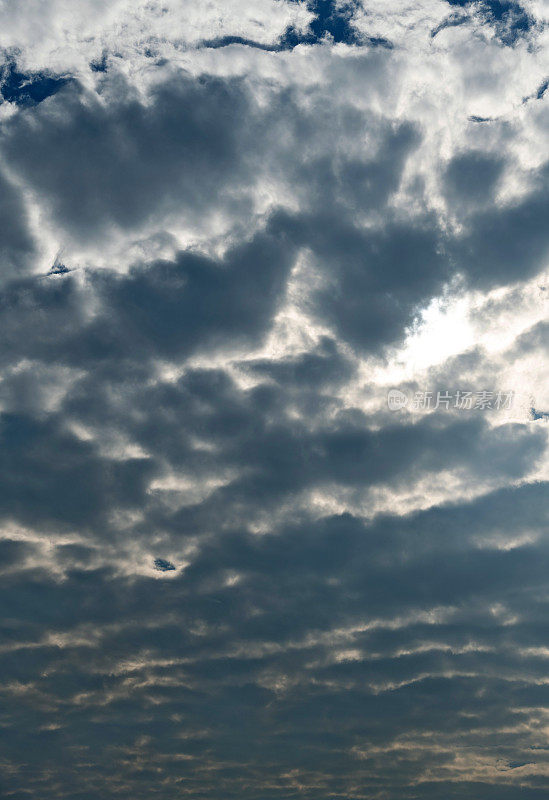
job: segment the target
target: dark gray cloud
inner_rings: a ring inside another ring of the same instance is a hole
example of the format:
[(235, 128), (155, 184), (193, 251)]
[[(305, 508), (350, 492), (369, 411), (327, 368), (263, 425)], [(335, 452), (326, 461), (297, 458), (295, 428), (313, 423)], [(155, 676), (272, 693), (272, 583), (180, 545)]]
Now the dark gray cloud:
[(4, 517), (16, 519), (31, 525), (49, 524), (85, 526), (105, 520), (104, 513), (110, 506), (129, 507), (143, 502), (144, 483), (150, 472), (146, 459), (131, 459), (120, 461), (102, 459), (95, 454), (93, 446), (59, 429), (54, 420), (43, 421), (5, 414), (0, 423), (2, 485), (3, 489), (0, 512)]
[(411, 324), (419, 308), (428, 298), (439, 292), (449, 275), (448, 262), (441, 253), (443, 246), (439, 232), (431, 219), (424, 225), (420, 220), (413, 223), (396, 221), (390, 222), (380, 230), (360, 230), (339, 218), (304, 219), (297, 233), (304, 233), (320, 260), (327, 268), (330, 284), (318, 290), (315, 298), (319, 314), (333, 324), (343, 338), (359, 348), (376, 350), (382, 345), (399, 339), (407, 326)]
[(483, 285), (506, 285), (533, 277), (542, 270), (549, 248), (549, 239), (543, 222), (549, 209), (549, 194), (547, 190), (547, 164), (538, 172), (538, 185), (518, 200), (499, 205), (490, 205), (475, 215), (463, 236), (457, 238), (453, 244), (458, 265), (470, 276), (473, 283)]
[[(38, 358), (47, 362), (68, 365), (75, 368), (97, 362), (107, 364), (126, 360), (139, 363), (148, 358), (184, 356), (196, 349), (250, 342), (265, 333), (279, 301), (296, 252), (281, 227), (271, 222), (251, 238), (230, 248), (222, 259), (209, 258), (198, 253), (184, 252), (173, 262), (159, 262), (137, 266), (124, 276), (110, 270), (89, 273), (84, 279), (77, 273), (55, 277), (34, 278), (11, 284), (0, 299), (5, 309), (2, 321), (5, 359), (12, 361), (15, 351), (20, 358)], [(84, 309), (87, 302), (98, 302), (100, 311), (88, 319)], [(29, 324), (36, 332), (29, 338)]]
[(327, 384), (340, 384), (353, 375), (353, 364), (350, 358), (346, 357), (338, 350), (337, 343), (329, 337), (324, 337), (320, 340), (318, 348), (293, 357), (287, 357), (279, 359), (265, 358), (243, 362), (241, 366), (254, 374), (270, 379), (279, 386), (283, 387), (284, 391), (294, 391), (302, 398), (309, 388), (317, 397), (320, 389)]
[[(119, 74), (111, 79), (102, 98), (86, 92), (74, 83), (51, 102), (16, 116), (5, 126), (0, 147), (13, 170), (38, 192), (53, 214), (57, 225), (69, 235), (88, 241), (114, 224), (124, 229), (136, 226), (175, 208), (191, 215), (203, 213), (238, 173), (239, 159), (244, 150), (245, 120), (248, 102), (237, 81), (224, 81), (206, 77), (195, 81), (180, 73), (154, 88), (148, 105), (143, 105)], [(114, 94), (116, 102), (108, 102)]]
[[(183, 576), (170, 582), (114, 579), (108, 572), (71, 572), (64, 584), (56, 586), (38, 573), (4, 582), (0, 594), (12, 620), (30, 618), (6, 637), (13, 649), (2, 653), (3, 669), (16, 669), (21, 686), (16, 705), (5, 708), (23, 724), (32, 717), (40, 722), (32, 738), (10, 725), (4, 759), (25, 772), (28, 787), (44, 796), (91, 796), (90, 791), (148, 793), (166, 797), (181, 785), (213, 797), (219, 791), (253, 797), (266, 782), (274, 798), (282, 793), (349, 793), (357, 783), (372, 792), (387, 784), (379, 774), (389, 770), (392, 790), (412, 799), (418, 779), (429, 797), (423, 776), (437, 766), (437, 786), (461, 798), (474, 789), (491, 798), (501, 763), (525, 763), (544, 735), (531, 709), (541, 698), (536, 682), (544, 675), (543, 661), (529, 650), (546, 630), (546, 604), (534, 595), (546, 572), (547, 549), (538, 545), (517, 552), (474, 549), (476, 535), (542, 529), (547, 519), (541, 501), (547, 488), (541, 485), (501, 491), (475, 502), (422, 512), (407, 518), (386, 517), (369, 526), (349, 515), (305, 522), (263, 537), (236, 532), (209, 539)], [(31, 652), (23, 646), (48, 620), (56, 636)], [(480, 758), (486, 770), (481, 781), (463, 774), (456, 785), (456, 751), (473, 774)], [(525, 796), (541, 796), (535, 776), (525, 776)], [(235, 585), (222, 587), (223, 576), (237, 570), (242, 580)], [(520, 627), (506, 622), (515, 614), (524, 619)], [(8, 777), (8, 786), (18, 786), (17, 770)], [(526, 739), (519, 726), (532, 725)], [(544, 763), (544, 753), (536, 751), (535, 761)], [(470, 714), (475, 718), (475, 732), (470, 732)], [(152, 778), (161, 769), (161, 785)], [(506, 612), (493, 613), (503, 603)]]
[(479, 201), (486, 201), (492, 198), (493, 194), (503, 170), (504, 162), (496, 156), (479, 152), (470, 151), (465, 153), (454, 156), (445, 171), (444, 180), (446, 192), (454, 199), (469, 204)]
[(29, 228), (28, 215), (21, 194), (13, 184), (0, 171), (0, 224), (2, 231), (2, 237), (0, 243), (0, 256), (2, 263), (0, 275), (12, 278), (20, 272), (25, 272), (30, 266), (32, 257), (35, 252), (35, 243)]

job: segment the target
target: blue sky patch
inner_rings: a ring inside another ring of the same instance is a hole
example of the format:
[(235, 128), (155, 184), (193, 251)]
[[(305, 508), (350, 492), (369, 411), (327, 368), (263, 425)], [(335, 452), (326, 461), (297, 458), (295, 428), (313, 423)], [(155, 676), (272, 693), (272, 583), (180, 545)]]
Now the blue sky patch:
[(504, 45), (513, 45), (520, 38), (526, 36), (535, 26), (535, 21), (525, 8), (513, 0), (446, 0), (450, 5), (472, 10), (478, 10), (484, 18), (487, 23), (493, 26), (496, 35)]
[(0, 88), (3, 99), (21, 106), (28, 106), (37, 104), (56, 93), (69, 82), (70, 78), (54, 76), (46, 72), (27, 73), (19, 72), (14, 63), (10, 62), (1, 67)]

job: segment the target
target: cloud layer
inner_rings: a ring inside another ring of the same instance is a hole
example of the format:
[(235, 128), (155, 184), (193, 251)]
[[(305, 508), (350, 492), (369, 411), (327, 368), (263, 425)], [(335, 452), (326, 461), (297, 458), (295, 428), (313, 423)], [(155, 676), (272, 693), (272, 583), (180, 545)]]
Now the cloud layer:
[[(549, 776), (547, 673), (548, 466), (547, 277), (549, 203), (547, 9), (543, 3), (419, 0), (403, 4), (280, 0), (221, 4), (27, 1), (3, 4), (0, 124), (0, 516), (1, 632), (0, 780), (4, 797), (85, 800), (99, 797), (389, 800), (546, 798)], [(403, 400), (399, 409), (387, 403), (391, 388)]]

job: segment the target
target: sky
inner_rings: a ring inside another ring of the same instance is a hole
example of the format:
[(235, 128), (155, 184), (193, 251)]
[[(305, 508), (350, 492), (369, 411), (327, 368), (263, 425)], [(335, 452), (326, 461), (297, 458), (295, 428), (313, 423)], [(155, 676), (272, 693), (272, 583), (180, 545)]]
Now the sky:
[(546, 800), (549, 789), (549, 286), (549, 0), (201, 0), (0, 0), (0, 797), (13, 800)]

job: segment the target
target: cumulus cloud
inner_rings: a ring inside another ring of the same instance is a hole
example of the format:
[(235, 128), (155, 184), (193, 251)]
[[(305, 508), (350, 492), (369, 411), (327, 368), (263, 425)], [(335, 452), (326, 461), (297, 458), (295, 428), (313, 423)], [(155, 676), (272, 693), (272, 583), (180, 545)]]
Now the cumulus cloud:
[(0, 123), (0, 438), (1, 772), (5, 796), (16, 798), (204, 797), (273, 798), (545, 798), (549, 774), (545, 688), (549, 382), (547, 372), (547, 30), (543, 3), (425, 0), (406, 3), (259, 0), (253, 4), (38, 2), (3, 3)]

